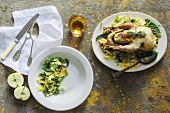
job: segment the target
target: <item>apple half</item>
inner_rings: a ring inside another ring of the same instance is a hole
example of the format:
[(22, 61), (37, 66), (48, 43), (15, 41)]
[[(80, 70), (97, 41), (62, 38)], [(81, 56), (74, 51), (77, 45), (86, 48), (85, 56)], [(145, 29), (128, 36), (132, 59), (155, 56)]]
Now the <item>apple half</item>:
[(21, 86), (17, 87), (14, 91), (14, 95), (16, 99), (25, 100), (27, 100), (30, 96), (30, 90), (25, 86)]
[(12, 87), (15, 88), (19, 86), (22, 86), (24, 82), (24, 77), (19, 73), (13, 73), (9, 75), (7, 79), (8, 84)]

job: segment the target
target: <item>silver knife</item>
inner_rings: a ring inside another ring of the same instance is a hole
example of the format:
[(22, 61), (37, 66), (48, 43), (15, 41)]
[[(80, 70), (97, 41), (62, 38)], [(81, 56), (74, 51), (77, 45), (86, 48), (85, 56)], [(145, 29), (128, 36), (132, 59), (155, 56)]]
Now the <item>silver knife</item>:
[(37, 14), (33, 16), (26, 24), (21, 30), (18, 34), (15, 39), (12, 43), (13, 44), (9, 44), (11, 45), (4, 51), (5, 52), (1, 54), (1, 58), (3, 61), (12, 50), (19, 41), (27, 31), (32, 25), (34, 22), (39, 16), (39, 14)]

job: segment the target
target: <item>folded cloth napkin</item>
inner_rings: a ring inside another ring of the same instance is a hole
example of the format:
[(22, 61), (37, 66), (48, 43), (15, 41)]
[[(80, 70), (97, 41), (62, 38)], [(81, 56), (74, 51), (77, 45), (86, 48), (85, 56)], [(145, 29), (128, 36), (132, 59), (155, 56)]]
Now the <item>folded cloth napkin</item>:
[[(14, 41), (16, 36), (22, 28), (28, 21), (31, 17), (38, 13), (39, 15), (38, 19), (35, 21), (38, 23), (39, 27), (39, 35), (37, 39), (35, 40), (33, 48), (32, 58), (34, 59), (37, 54), (41, 52), (45, 49), (47, 48), (61, 45), (63, 37), (63, 26), (61, 18), (57, 10), (54, 6), (43, 6), (45, 7), (33, 8), (35, 9), (30, 9), (19, 11), (15, 11), (11, 14), (13, 14), (14, 22), (14, 27), (0, 27), (0, 55), (7, 49), (11, 42), (12, 43)], [(31, 39), (28, 39), (22, 49), (21, 54), (19, 59), (15, 62), (12, 60), (13, 56), (16, 52), (21, 46), (26, 37), (26, 35), (24, 35), (14, 48), (9, 54), (6, 58), (5, 60), (0, 60), (1, 63), (12, 68), (16, 71), (21, 73), (25, 75), (28, 75), (29, 68), (27, 65), (27, 60), (29, 56), (31, 48)]]

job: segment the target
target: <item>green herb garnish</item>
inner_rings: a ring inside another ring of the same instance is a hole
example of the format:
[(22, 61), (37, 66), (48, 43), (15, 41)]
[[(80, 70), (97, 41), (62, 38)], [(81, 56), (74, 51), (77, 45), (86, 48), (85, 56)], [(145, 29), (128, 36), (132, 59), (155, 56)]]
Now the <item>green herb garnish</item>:
[(150, 56), (158, 54), (159, 53), (153, 50), (154, 51), (142, 51), (140, 50), (136, 52), (136, 57), (139, 59)]
[(144, 37), (146, 36), (146, 33), (141, 31), (140, 31), (136, 33), (138, 34), (137, 35)]
[(131, 19), (131, 21), (133, 24), (136, 20), (135, 19)]
[(128, 31), (127, 34), (130, 36), (135, 36), (135, 32)]
[(128, 35), (133, 37), (134, 39), (136, 37), (136, 33), (131, 31), (128, 31), (127, 33)]
[(152, 31), (154, 35), (158, 37), (159, 39), (161, 37), (161, 33), (160, 30), (157, 25), (150, 20), (149, 19), (145, 19), (145, 25), (151, 28)]
[(96, 41), (97, 41), (102, 38), (105, 38), (106, 39), (111, 32), (109, 31), (110, 32), (106, 32), (98, 36), (97, 35)]
[(134, 39), (136, 36), (140, 36), (145, 37), (146, 35), (146, 33), (141, 31), (140, 31), (136, 33), (137, 32), (128, 31), (127, 33), (128, 35), (133, 37)]

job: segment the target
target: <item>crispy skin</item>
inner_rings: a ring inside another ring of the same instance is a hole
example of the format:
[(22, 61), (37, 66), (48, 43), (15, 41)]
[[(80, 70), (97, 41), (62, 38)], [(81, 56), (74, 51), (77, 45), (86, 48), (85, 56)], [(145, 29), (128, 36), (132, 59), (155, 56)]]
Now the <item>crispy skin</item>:
[[(116, 50), (128, 52), (134, 52), (138, 50), (149, 51), (153, 50), (154, 48), (154, 43), (153, 34), (150, 28), (146, 27), (136, 27), (136, 25), (134, 29), (134, 27), (130, 28), (132, 29), (126, 30), (122, 33), (127, 33), (129, 31), (137, 32), (141, 31), (146, 33), (146, 36), (145, 37), (141, 37), (139, 36), (134, 38), (131, 43), (129, 43), (126, 45), (110, 45), (109, 48), (113, 48), (111, 49)], [(122, 38), (122, 40), (119, 38), (117, 38), (117, 42), (121, 43), (123, 41), (121, 40), (126, 41), (128, 42), (128, 40), (123, 40)], [(129, 40), (131, 41), (130, 38)]]

